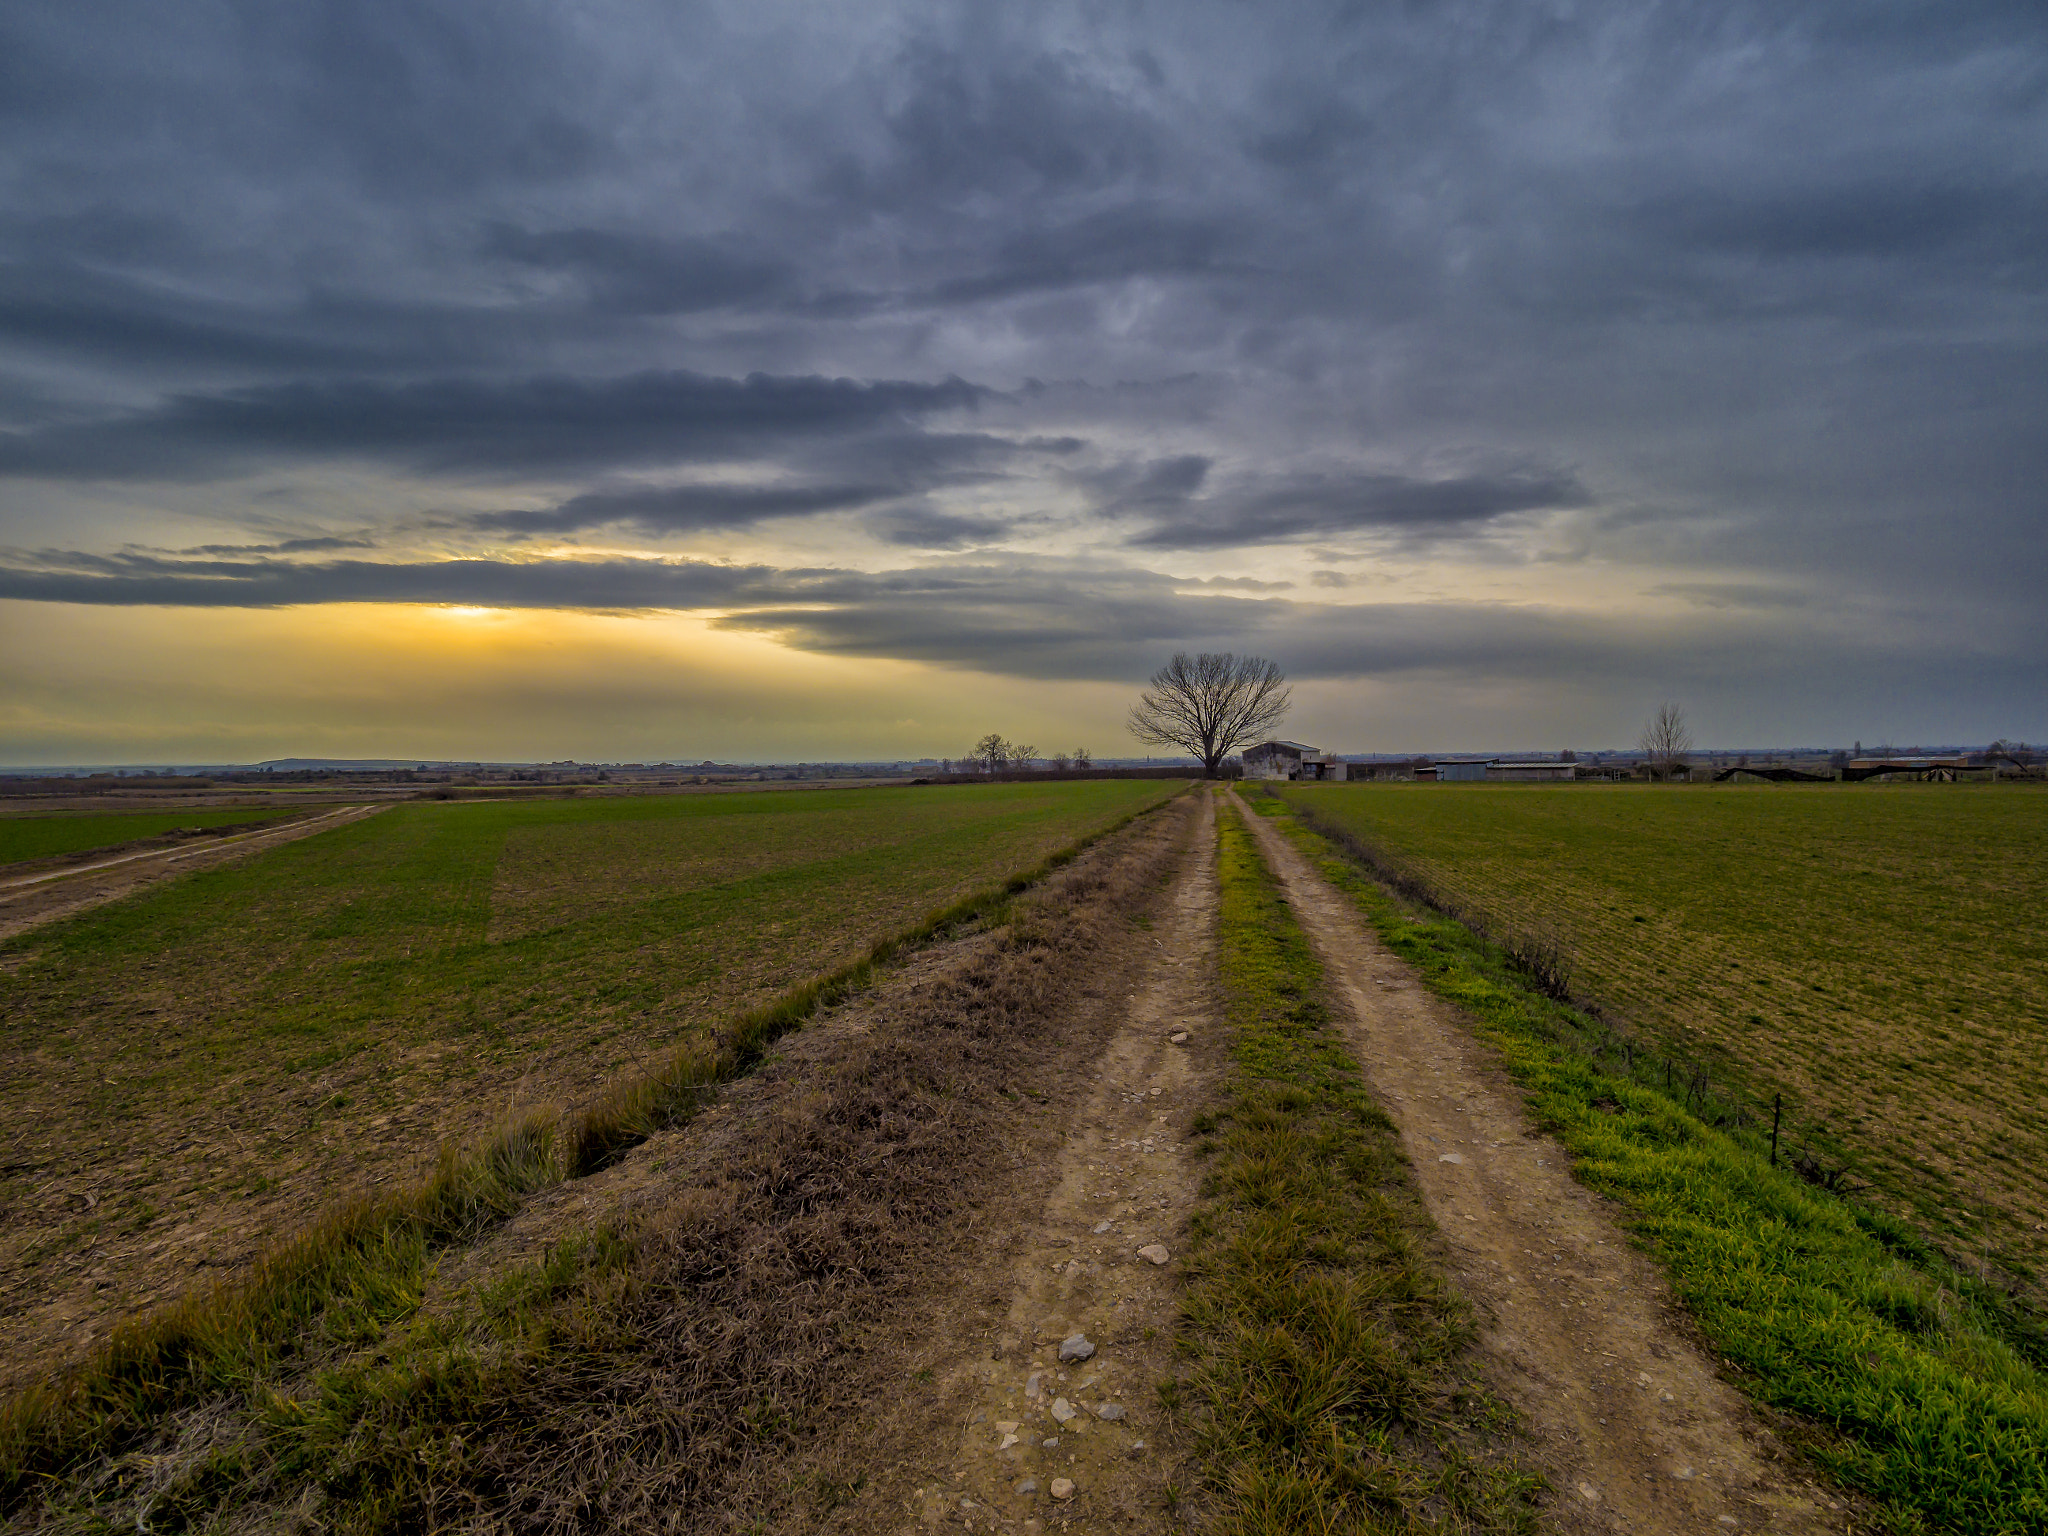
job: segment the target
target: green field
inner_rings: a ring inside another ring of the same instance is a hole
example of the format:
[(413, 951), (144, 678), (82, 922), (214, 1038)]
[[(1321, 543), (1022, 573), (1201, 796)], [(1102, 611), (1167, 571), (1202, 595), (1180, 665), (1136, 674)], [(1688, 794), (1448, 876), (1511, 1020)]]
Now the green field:
[(1618, 1028), (1758, 1099), (1785, 1092), (1789, 1144), (1848, 1164), (1882, 1202), (1914, 1216), (1961, 1260), (2002, 1263), (2038, 1288), (2048, 1259), (2048, 1161), (2048, 941), (2040, 918), (2048, 892), (2048, 797), (2023, 789), (1967, 786), (1839, 786), (1697, 789), (1590, 786), (1288, 785), (1285, 798), (1427, 881), (1442, 898), (1495, 933), (1551, 931), (1572, 963), (1572, 991), (1596, 1001)]
[(409, 803), (0, 946), (0, 1143), (12, 1148), (0, 1177), (0, 1316), (32, 1336), (84, 1294), (99, 1314), (143, 1304), (190, 1283), (193, 1262), (232, 1262), (337, 1195), (416, 1175), (443, 1143), (467, 1141), (514, 1109), (585, 1103), (613, 1076), (853, 958), (936, 909), (1020, 871), (1179, 787), (1152, 780), (490, 803)]
[(1806, 1183), (1791, 1167), (1770, 1165), (1768, 1140), (1755, 1125), (1732, 1127), (1722, 1105), (1662, 1087), (1655, 1063), (1627, 1055), (1603, 1021), (1551, 998), (1501, 944), (1480, 939), (1466, 924), (1422, 912), (1360, 867), (1355, 851), (1310, 830), (1275, 798), (1254, 793), (1251, 801), (1349, 897), (1391, 951), (1417, 967), (1428, 987), (1463, 1011), (1525, 1093), (1532, 1119), (1570, 1150), (1574, 1177), (1609, 1197), (1634, 1241), (1664, 1265), (1673, 1293), (1745, 1394), (1784, 1413), (1776, 1428), (1832, 1476), (1870, 1496), (1879, 1506), (1851, 1527), (1915, 1536), (2032, 1536), (2048, 1527), (2048, 1331), (1999, 1289), (1946, 1261), (1894, 1218)]
[(261, 806), (220, 809), (0, 817), (0, 865), (85, 852), (190, 828), (211, 828), (266, 821), (297, 813), (298, 808)]

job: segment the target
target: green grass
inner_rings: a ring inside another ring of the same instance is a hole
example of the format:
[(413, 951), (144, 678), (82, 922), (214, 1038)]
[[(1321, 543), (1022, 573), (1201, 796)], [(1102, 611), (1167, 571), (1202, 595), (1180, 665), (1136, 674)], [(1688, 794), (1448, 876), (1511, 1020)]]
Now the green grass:
[(1868, 1182), (1885, 1208), (1916, 1220), (1959, 1259), (2003, 1266), (2048, 1302), (2048, 1158), (2048, 934), (2048, 795), (2017, 786), (1730, 786), (1711, 789), (1585, 786), (1289, 786), (1288, 800), (1428, 885), (1442, 905), (1496, 934), (1537, 933), (1557, 941), (1571, 967), (1571, 989), (1658, 1053), (1742, 1095), (1752, 1118), (1783, 1092), (1789, 1143)]
[[(444, 1315), (420, 1317), (440, 1254), (495, 1227), (534, 1191), (593, 1170), (626, 1145), (690, 1113), (710, 1088), (750, 1071), (776, 1036), (872, 980), (877, 968), (902, 949), (969, 922), (1003, 923), (1015, 894), (1180, 787), (1148, 784), (1147, 793), (1081, 798), (1094, 812), (1087, 830), (1027, 868), (1014, 868), (870, 946), (863, 955), (662, 1055), (565, 1123), (547, 1109), (514, 1115), (467, 1155), (445, 1151), (431, 1176), (394, 1194), (333, 1207), (218, 1289), (119, 1327), (93, 1357), (27, 1392), (0, 1411), (0, 1509), (18, 1508), (44, 1490), (79, 1514), (131, 1496), (123, 1481), (135, 1447), (164, 1432), (170, 1416), (209, 1400), (238, 1402), (239, 1446), (185, 1464), (152, 1517), (164, 1522), (234, 1491), (237, 1500), (264, 1497), (276, 1484), (313, 1479), (351, 1512), (349, 1528), (386, 1529), (383, 1483), (395, 1483), (399, 1502), (425, 1496), (445, 1468), (413, 1461), (403, 1425), (427, 1426), (459, 1456), (468, 1415), (484, 1414), (543, 1356), (595, 1347), (607, 1327), (609, 1278), (629, 1254), (608, 1232), (596, 1231), (554, 1248), (538, 1266), (517, 1267)], [(357, 1488), (348, 1465), (364, 1440), (379, 1444), (375, 1473)], [(1019, 796), (997, 795), (985, 807), (1013, 804)], [(566, 1322), (559, 1302), (576, 1293)], [(624, 1355), (639, 1346), (611, 1339)]]
[[(871, 959), (874, 948), (1176, 790), (1158, 780), (489, 803), (410, 803), (0, 945), (0, 1049), (8, 1091), (0, 1097), (0, 1201), (35, 1218), (0, 1255), (0, 1294), (20, 1309), (73, 1292), (109, 1312), (148, 1305), (165, 1280), (127, 1288), (143, 1252), (190, 1228), (230, 1231), (242, 1252), (344, 1193), (423, 1173), (441, 1144), (470, 1144), (516, 1108), (562, 1105), (599, 1111), (578, 1156), (595, 1157), (681, 1087), (662, 1088), (643, 1106), (623, 1100), (669, 1063), (713, 1050), (713, 1032)], [(94, 1276), (71, 1261), (89, 1250), (112, 1288), (93, 1298)]]
[(1414, 1191), (1393, 1123), (1369, 1097), (1332, 1024), (1320, 966), (1228, 799), (1219, 815), (1220, 967), (1234, 1062), (1223, 1112), (1198, 1123), (1211, 1161), (1193, 1228), (1183, 1342), (1193, 1359), (1184, 1392), (1208, 1410), (1199, 1437), (1223, 1511), (1216, 1530), (1248, 1536), (1375, 1530), (1519, 1531), (1533, 1529), (1537, 1479), (1496, 1458), (1502, 1411), (1471, 1392), (1463, 1372), (1471, 1325), (1461, 1304), (1437, 1276), (1429, 1251), (1435, 1234)]
[(210, 828), (262, 822), (295, 813), (292, 807), (256, 806), (225, 809), (24, 816), (0, 816), (0, 865), (85, 852), (190, 828)]
[(1259, 802), (1357, 905), (1392, 950), (1418, 966), (1431, 989), (1469, 1012), (1528, 1094), (1534, 1114), (1573, 1151), (1577, 1177), (1623, 1203), (1632, 1235), (1668, 1268), (1675, 1292), (1752, 1397), (1804, 1420), (1808, 1452), (1835, 1475), (1879, 1500), (1894, 1529), (2009, 1536), (2048, 1529), (2048, 1380), (2038, 1339), (1997, 1293), (1952, 1269), (1895, 1220), (1806, 1185), (1786, 1169), (1773, 1169), (1753, 1138), (1709, 1127), (1660, 1090), (1632, 1079), (1605, 1024), (1542, 995), (1499, 949), (1448, 918), (1421, 916), (1271, 799)]
[(595, 1166), (691, 1090), (692, 1072), (720, 1050), (714, 1036), (827, 981), (846, 986), (879, 946), (1176, 790), (1178, 784), (1106, 779), (1094, 782), (516, 803), (412, 803), (0, 945), (1, 1199), (13, 1229), (0, 1254), (0, 1325), (16, 1340), (0, 1368), (0, 1390), (21, 1384), (43, 1341), (61, 1336), (74, 1353), (123, 1313), (143, 1312), (212, 1277), (192, 1260), (248, 1255), (344, 1196), (408, 1185), (431, 1169), (438, 1147), (474, 1145), (509, 1113), (565, 1105), (570, 1163)]

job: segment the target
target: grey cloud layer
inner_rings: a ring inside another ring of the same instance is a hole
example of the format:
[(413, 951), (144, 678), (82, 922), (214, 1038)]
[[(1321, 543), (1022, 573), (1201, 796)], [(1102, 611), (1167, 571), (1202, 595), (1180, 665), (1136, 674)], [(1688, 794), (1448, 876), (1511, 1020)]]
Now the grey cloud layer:
[[(1572, 556), (1657, 568), (1674, 599), (1826, 589), (1868, 612), (1971, 628), (2009, 660), (2048, 561), (2048, 12), (2033, 0), (1913, 6), (1837, 0), (1536, 3), (862, 7), (357, 1), (191, 8), (131, 2), (0, 12), (0, 538), (39, 543), (86, 481), (198, 486), (368, 463), (397, 483), (387, 525), (364, 528), (360, 505), (309, 514), (297, 545), (252, 511), (247, 535), (285, 567), (342, 536), (394, 562), (210, 578), (222, 594), (458, 578), (406, 563), (403, 538), (463, 490), (434, 531), (459, 547), (623, 527), (655, 540), (837, 517), (869, 540), (877, 567), (904, 549), (965, 550), (1033, 529), (1161, 560), (1304, 542), (1456, 552), (1561, 513), (1578, 517)], [(850, 611), (844, 643), (963, 659), (1012, 612), (1000, 564), (970, 600)], [(1144, 644), (1192, 643), (1208, 612), (1174, 599)], [(6, 488), (31, 481), (49, 513), (33, 539), (12, 532)], [(829, 648), (840, 631), (790, 609), (787, 630)], [(117, 539), (184, 544), (141, 514)]]

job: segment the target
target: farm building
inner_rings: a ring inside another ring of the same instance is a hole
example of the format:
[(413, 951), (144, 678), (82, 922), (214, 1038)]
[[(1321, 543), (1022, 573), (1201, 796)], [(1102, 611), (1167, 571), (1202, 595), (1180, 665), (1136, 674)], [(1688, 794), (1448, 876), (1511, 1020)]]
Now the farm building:
[(1348, 765), (1341, 759), (1304, 744), (1288, 741), (1275, 740), (1261, 743), (1242, 753), (1246, 778), (1343, 781), (1348, 777)]
[(1572, 780), (1576, 775), (1576, 765), (1569, 762), (1545, 761), (1509, 761), (1498, 759), (1481, 760), (1440, 760), (1435, 763), (1433, 777), (1440, 782), (1531, 782), (1549, 780)]
[(1974, 776), (1988, 774), (1995, 778), (1998, 770), (1994, 764), (1972, 763), (1967, 755), (1860, 757), (1851, 760), (1841, 774), (1844, 781), (1852, 782), (1875, 778), (1881, 779), (1894, 777), (1935, 782), (1956, 782), (1959, 774)]

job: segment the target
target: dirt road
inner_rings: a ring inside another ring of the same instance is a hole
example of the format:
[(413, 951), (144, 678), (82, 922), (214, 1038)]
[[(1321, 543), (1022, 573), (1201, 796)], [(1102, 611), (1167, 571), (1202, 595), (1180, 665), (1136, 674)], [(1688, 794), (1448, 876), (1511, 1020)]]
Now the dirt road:
[(192, 845), (135, 851), (89, 862), (0, 878), (0, 940), (119, 898), (159, 882), (218, 865), (363, 818), (385, 808), (380, 805), (347, 805), (307, 818)]
[(1169, 1345), (1179, 1313), (1175, 1261), (1199, 1178), (1184, 1147), (1187, 1123), (1211, 1092), (1224, 1058), (1213, 971), (1216, 912), (1214, 801), (1203, 794), (1199, 822), (1155, 931), (1149, 961), (1130, 974), (1117, 1029), (1094, 1065), (1094, 1087), (1082, 1095), (1045, 1181), (1051, 1188), (1015, 1244), (1000, 1335), (991, 1351), (983, 1336), (938, 1364), (950, 1402), (966, 1404), (946, 1476), (911, 1490), (905, 1503), (923, 1526), (1035, 1532), (1050, 1518), (1068, 1532), (1163, 1528), (1176, 1457), (1159, 1445), (1153, 1387), (1173, 1372)]
[(1384, 947), (1350, 901), (1328, 884), (1268, 820), (1247, 811), (1246, 820), (1322, 959), (1358, 1061), (1407, 1143), (1421, 1191), (1456, 1260), (1455, 1279), (1476, 1310), (1488, 1367), (1498, 1389), (1524, 1413), (1557, 1489), (1559, 1521), (1572, 1529), (1642, 1533), (1740, 1531), (1799, 1533), (1845, 1530), (1848, 1515), (1811, 1481), (1743, 1399), (1721, 1380), (1678, 1316), (1660, 1271), (1627, 1243), (1612, 1206), (1571, 1179), (1569, 1154), (1531, 1125), (1520, 1091), (1452, 1008), (1426, 991), (1414, 970)]

